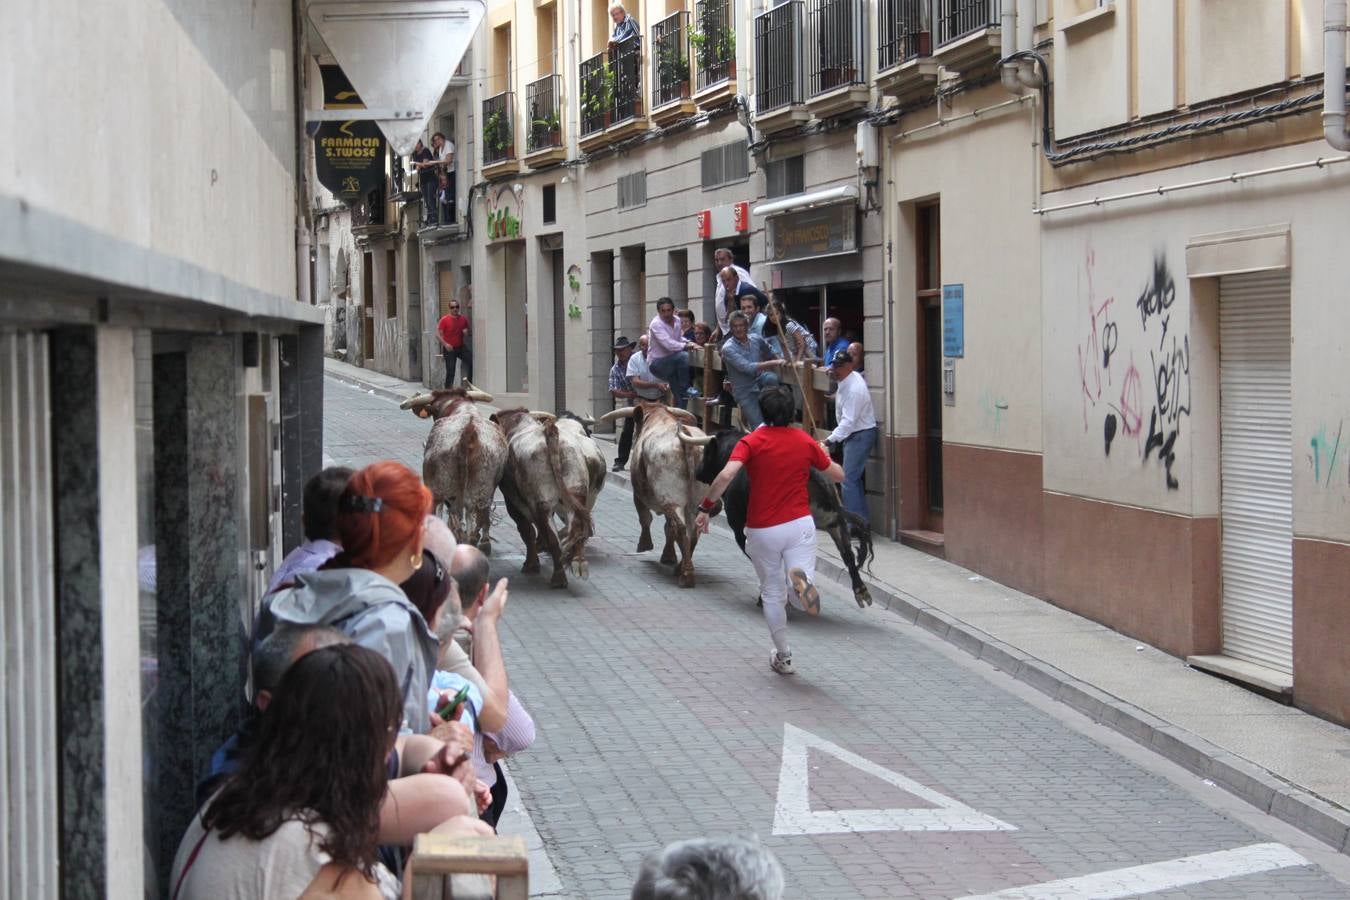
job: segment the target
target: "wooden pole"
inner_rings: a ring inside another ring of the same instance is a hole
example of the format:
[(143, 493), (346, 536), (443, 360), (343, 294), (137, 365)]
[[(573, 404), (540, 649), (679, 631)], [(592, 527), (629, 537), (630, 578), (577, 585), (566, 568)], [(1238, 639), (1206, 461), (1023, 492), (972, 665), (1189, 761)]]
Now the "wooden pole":
[(803, 383), (800, 373), (797, 369), (798, 361), (795, 345), (789, 350), (788, 340), (780, 317), (775, 316), (773, 323), (778, 333), (781, 345), (791, 361), (793, 373), (803, 397), (803, 408), (808, 420), (809, 433), (814, 440), (816, 428), (815, 417), (807, 390)]

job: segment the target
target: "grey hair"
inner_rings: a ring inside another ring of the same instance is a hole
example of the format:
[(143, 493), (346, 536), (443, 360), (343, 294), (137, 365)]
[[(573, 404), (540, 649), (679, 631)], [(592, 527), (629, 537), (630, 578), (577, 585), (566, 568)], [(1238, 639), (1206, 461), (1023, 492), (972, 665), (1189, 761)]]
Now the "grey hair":
[(298, 656), (302, 645), (308, 652), (329, 646), (351, 643), (351, 639), (338, 629), (323, 625), (300, 625), (279, 623), (275, 629), (265, 638), (254, 652), (252, 661), (254, 695), (263, 690), (271, 692), (275, 690), (285, 672)]
[(738, 321), (742, 321), (749, 324), (749, 317), (743, 312), (739, 310), (733, 310), (728, 316), (728, 324)]
[(730, 837), (717, 839), (700, 838), (677, 842), (649, 855), (644, 861), (631, 894), (631, 900), (780, 900), (784, 890), (784, 874), (775, 856), (755, 839)]

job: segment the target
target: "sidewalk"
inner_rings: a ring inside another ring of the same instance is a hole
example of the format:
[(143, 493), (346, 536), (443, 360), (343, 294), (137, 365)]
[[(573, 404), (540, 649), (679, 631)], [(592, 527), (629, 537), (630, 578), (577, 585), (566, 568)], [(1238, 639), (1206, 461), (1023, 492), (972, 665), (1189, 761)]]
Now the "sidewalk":
[[(1350, 855), (1350, 730), (1265, 698), (1191, 668), (1181, 660), (1037, 598), (1013, 590), (960, 567), (877, 536), (871, 573), (864, 572), (877, 610), (889, 610), (1188, 769), (1201, 778)], [(326, 374), (362, 390), (399, 401), (425, 390), (423, 386), (326, 358)], [(817, 570), (848, 589), (848, 575), (831, 543), (821, 541)], [(608, 460), (613, 458), (614, 435), (596, 435)], [(614, 486), (630, 490), (628, 471), (608, 475)], [(720, 516), (714, 526), (730, 534)]]
[[(1187, 666), (1184, 661), (1037, 598), (1016, 591), (946, 561), (876, 536), (871, 573), (863, 572), (877, 609), (889, 610), (1188, 769), (1202, 779), (1350, 854), (1350, 730), (1265, 698)], [(831, 542), (821, 539), (817, 571), (849, 589), (848, 574)], [(614, 485), (630, 490), (628, 471), (608, 475)], [(597, 434), (610, 458), (613, 436)]]

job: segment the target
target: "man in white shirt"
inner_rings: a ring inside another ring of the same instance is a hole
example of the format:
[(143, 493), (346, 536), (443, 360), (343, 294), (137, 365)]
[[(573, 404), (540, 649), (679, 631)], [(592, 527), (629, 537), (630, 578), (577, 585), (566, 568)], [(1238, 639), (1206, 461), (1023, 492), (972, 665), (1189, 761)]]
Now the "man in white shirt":
[(725, 285), (719, 274), (728, 267), (735, 271), (741, 284), (747, 285), (751, 288), (758, 288), (746, 269), (735, 264), (733, 252), (727, 248), (718, 248), (714, 254), (715, 270), (718, 274), (715, 296), (715, 314), (720, 335), (725, 337), (730, 335), (728, 320), (728, 314), (736, 309), (734, 302), (731, 309), (727, 309), (727, 294)]
[(626, 375), (639, 399), (661, 400), (669, 389), (669, 383), (658, 379), (652, 372), (646, 357), (649, 347), (649, 339), (647, 334), (643, 334), (638, 341), (638, 350), (629, 357)]
[(447, 175), (447, 183), (437, 190), (439, 223), (450, 224), (455, 221), (456, 185), (455, 158), (455, 144), (442, 133), (438, 132), (432, 136), (432, 152), (437, 164), (437, 170)]
[(843, 445), (844, 480), (841, 485), (844, 508), (861, 518), (865, 525), (870, 520), (864, 492), (863, 477), (866, 463), (877, 438), (876, 418), (870, 392), (862, 375), (855, 370), (856, 361), (848, 351), (837, 351), (830, 361), (831, 370), (838, 383), (836, 398), (837, 426), (824, 442), (828, 451), (831, 444)]

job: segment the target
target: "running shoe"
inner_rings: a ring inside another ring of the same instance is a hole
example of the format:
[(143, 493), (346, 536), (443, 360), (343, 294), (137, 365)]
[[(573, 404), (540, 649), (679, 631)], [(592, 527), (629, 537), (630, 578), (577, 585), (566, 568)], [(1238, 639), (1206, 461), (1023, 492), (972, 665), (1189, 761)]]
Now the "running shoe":
[(785, 654), (781, 653), (775, 649), (771, 651), (770, 662), (770, 666), (772, 670), (780, 674), (790, 675), (795, 673), (790, 652)]
[(801, 602), (803, 610), (814, 617), (820, 614), (820, 603), (818, 590), (801, 568), (793, 567), (789, 573), (789, 578), (793, 588)]

